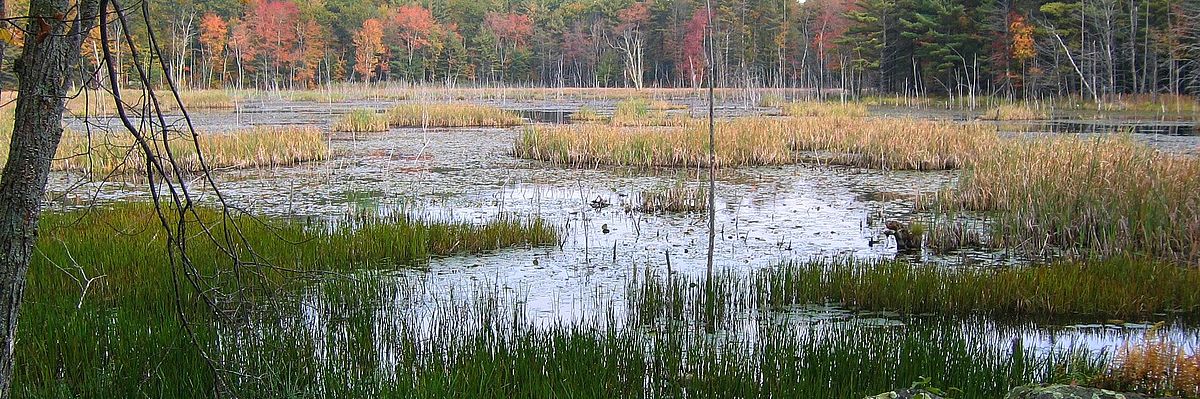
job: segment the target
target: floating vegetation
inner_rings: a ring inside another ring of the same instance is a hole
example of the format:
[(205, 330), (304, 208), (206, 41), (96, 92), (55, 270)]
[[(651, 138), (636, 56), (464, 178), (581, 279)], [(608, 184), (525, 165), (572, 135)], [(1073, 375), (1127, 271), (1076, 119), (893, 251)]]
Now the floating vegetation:
[(642, 212), (655, 213), (665, 212), (670, 213), (680, 213), (701, 212), (707, 210), (707, 192), (702, 186), (688, 187), (680, 183), (673, 187), (661, 190), (643, 191), (639, 196), (640, 204), (637, 209)]
[(1004, 104), (989, 109), (982, 114), (980, 118), (986, 120), (1011, 121), (1014, 120), (1033, 120), (1046, 119), (1047, 115), (1043, 112), (1027, 104)]
[(345, 114), (336, 122), (331, 127), (332, 131), (345, 132), (380, 132), (387, 131), (389, 127), (389, 115), (369, 109), (356, 109)]
[(522, 117), (515, 112), (492, 106), (481, 105), (466, 103), (409, 103), (395, 106), (386, 112), (389, 125), (395, 127), (504, 127), (521, 125), (524, 121)]
[(798, 304), (836, 302), (855, 309), (900, 311), (908, 314), (931, 313), (946, 315), (980, 314), (998, 317), (1080, 317), (1089, 316), (1128, 319), (1162, 313), (1194, 315), (1200, 310), (1200, 292), (1192, 288), (1200, 284), (1200, 270), (1147, 260), (1121, 258), (1088, 262), (1061, 262), (1048, 265), (994, 269), (964, 268), (947, 269), (939, 266), (887, 261), (877, 262), (858, 262), (850, 261), (791, 263), (757, 274), (756, 294), (760, 303), (778, 307)]
[(813, 101), (806, 101), (802, 102), (794, 102), (783, 105), (782, 110), (784, 115), (802, 117), (865, 117), (870, 114), (864, 104), (856, 102), (835, 102)]
[[(826, 117), (822, 118), (785, 118), (750, 117), (719, 121), (716, 127), (716, 160), (719, 167), (789, 164), (804, 161), (817, 161), (875, 168), (929, 170), (958, 168), (1000, 142), (994, 127), (979, 124), (965, 124), (907, 119)], [(654, 127), (634, 128), (599, 125), (534, 126), (526, 129), (513, 146), (517, 157), (541, 160), (574, 167), (595, 167), (601, 165), (645, 167), (686, 167), (707, 166), (708, 129), (704, 123), (693, 122), (681, 127)]]
[(1194, 261), (1200, 258), (1200, 160), (1194, 157), (1169, 154), (1152, 149), (1126, 136), (1094, 139), (1064, 138), (1017, 140), (982, 153), (964, 173), (957, 188), (941, 195), (941, 206), (982, 211), (995, 211), (991, 245), (1021, 247), (1036, 252), (1055, 246), (1108, 256), (1139, 253), (1167, 258)]

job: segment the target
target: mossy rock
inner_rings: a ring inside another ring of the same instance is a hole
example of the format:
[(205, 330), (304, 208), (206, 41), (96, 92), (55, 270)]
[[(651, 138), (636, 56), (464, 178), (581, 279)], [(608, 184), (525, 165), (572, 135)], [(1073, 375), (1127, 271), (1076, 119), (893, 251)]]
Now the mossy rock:
[(1122, 393), (1103, 389), (1070, 385), (1032, 385), (1015, 388), (1006, 395), (1004, 399), (1149, 399), (1149, 396), (1133, 393)]
[(891, 391), (868, 397), (865, 399), (943, 399), (942, 397), (921, 389), (905, 389), (899, 390)]

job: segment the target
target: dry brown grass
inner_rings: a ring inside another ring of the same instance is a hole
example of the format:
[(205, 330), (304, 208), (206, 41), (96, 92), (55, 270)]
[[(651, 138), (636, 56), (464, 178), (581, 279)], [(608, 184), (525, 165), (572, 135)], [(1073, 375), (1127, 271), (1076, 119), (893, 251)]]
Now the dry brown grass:
[(865, 105), (861, 103), (844, 103), (813, 101), (804, 101), (802, 102), (795, 102), (786, 104), (782, 106), (783, 114), (788, 116), (809, 117), (867, 117), (869, 113)]
[(1047, 115), (1043, 112), (1029, 105), (1023, 104), (1005, 104), (997, 106), (986, 111), (980, 116), (980, 119), (989, 120), (1009, 121), (1016, 120), (1033, 120), (1046, 119)]
[[(449, 87), (434, 85), (428, 86), (395, 84), (379, 85), (375, 84), (345, 83), (322, 89), (287, 91), (279, 92), (277, 96), (295, 101), (327, 101), (331, 96), (334, 101), (371, 99), (376, 100), (410, 100), (428, 102), (507, 99), (514, 100), (544, 100), (566, 98), (589, 100), (621, 100), (633, 98), (650, 98), (662, 100), (704, 97), (707, 91), (689, 88), (606, 88), (584, 87), (553, 88), (539, 87)], [(767, 89), (717, 88), (714, 93), (719, 100), (758, 97), (765, 93), (772, 93), (792, 96), (811, 95), (810, 89)], [(273, 96), (273, 92), (255, 92), (249, 91), (242, 97)]]
[(386, 114), (389, 125), (395, 127), (504, 127), (521, 125), (524, 121), (522, 117), (515, 112), (492, 106), (481, 105), (466, 103), (410, 103), (396, 106), (388, 110)]
[[(993, 128), (976, 124), (961, 124), (905, 119), (828, 117), (822, 118), (785, 118), (752, 117), (720, 121), (716, 128), (716, 159), (718, 166), (775, 165), (817, 159), (821, 161), (875, 168), (928, 170), (957, 168), (999, 140)], [(708, 127), (701, 121), (692, 120), (682, 126), (629, 128), (598, 125), (540, 126), (529, 127), (517, 140), (513, 151), (517, 156), (579, 167), (594, 167), (600, 165), (651, 167), (680, 167), (707, 166)]]
[[(209, 168), (242, 168), (288, 166), (304, 162), (324, 159), (329, 153), (323, 134), (315, 128), (297, 127), (256, 127), (249, 129), (229, 132), (202, 134), (198, 136), (199, 145)], [(141, 172), (145, 166), (144, 154), (129, 134), (93, 134), (90, 138), (83, 133), (69, 131), (64, 134), (52, 166), (53, 170), (89, 172), (98, 176)], [(183, 170), (192, 172), (204, 170), (193, 142), (182, 135), (174, 134), (164, 150), (160, 141), (154, 150), (164, 157), (169, 153)]]
[(640, 204), (636, 210), (649, 213), (679, 213), (700, 212), (708, 209), (707, 192), (703, 186), (689, 187), (681, 182), (672, 187), (660, 190), (644, 191), (639, 196)]
[[(78, 115), (85, 113), (96, 115), (111, 115), (117, 112), (112, 94), (104, 91), (96, 90), (86, 90), (71, 94), (75, 97), (68, 99), (66, 106), (71, 113)], [(234, 104), (234, 97), (225, 90), (213, 89), (209, 90), (185, 90), (179, 92), (180, 99), (188, 109), (211, 109), (232, 108)], [(144, 91), (125, 89), (122, 93), (123, 98), (128, 107), (133, 111), (140, 112), (150, 99)], [(155, 95), (164, 111), (174, 111), (178, 109), (178, 104), (170, 91), (156, 90)]]
[(589, 106), (582, 106), (575, 112), (570, 115), (571, 121), (588, 123), (589, 122), (598, 122), (607, 119), (601, 115), (593, 108)]

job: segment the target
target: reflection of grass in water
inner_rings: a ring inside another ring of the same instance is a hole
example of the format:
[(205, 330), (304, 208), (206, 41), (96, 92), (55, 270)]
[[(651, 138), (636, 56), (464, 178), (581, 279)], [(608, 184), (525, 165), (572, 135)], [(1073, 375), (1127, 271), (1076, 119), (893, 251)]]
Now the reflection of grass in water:
[(463, 103), (410, 103), (395, 106), (387, 111), (388, 125), (396, 127), (501, 127), (514, 126), (523, 124), (523, 118), (515, 112), (492, 106)]
[[(887, 169), (953, 169), (961, 166), (996, 144), (999, 140), (994, 127), (984, 125), (888, 118), (809, 117), (794, 118), (749, 117), (718, 121), (716, 134), (717, 166), (779, 165), (812, 159), (811, 152), (826, 152), (832, 154), (821, 161)], [(577, 167), (604, 165), (644, 167), (690, 167), (707, 165), (708, 128), (702, 121), (694, 121), (679, 127), (625, 128), (591, 124), (559, 126), (536, 126), (527, 128), (514, 144), (514, 153), (519, 157), (542, 160)]]
[[(247, 397), (313, 396), (486, 397), (546, 397), (568, 395), (587, 397), (861, 397), (906, 385), (926, 375), (935, 386), (963, 388), (965, 397), (997, 397), (1013, 385), (1048, 380), (1068, 366), (1093, 373), (1099, 360), (1075, 351), (1038, 355), (1005, 338), (996, 338), (991, 326), (926, 320), (906, 326), (878, 326), (865, 322), (839, 326), (791, 322), (764, 314), (753, 335), (742, 335), (728, 323), (715, 334), (705, 333), (697, 320), (705, 316), (693, 307), (659, 313), (634, 299), (628, 311), (646, 322), (623, 326), (604, 317), (537, 327), (525, 318), (520, 295), (487, 285), (459, 295), (446, 292), (433, 293), (430, 306), (411, 308), (407, 304), (431, 289), (411, 281), (367, 273), (351, 278), (328, 278), (289, 293), (264, 293), (239, 317), (215, 322), (198, 312), (193, 320), (201, 347), (212, 351), (219, 365), (239, 374), (222, 373), (230, 388)], [(22, 316), (23, 338), (18, 346), (17, 395), (52, 396), (66, 393), (124, 397), (150, 394), (183, 397), (206, 396), (215, 388), (206, 365), (183, 333), (166, 296), (156, 301), (139, 300), (131, 289), (104, 302), (95, 297), (76, 311), (73, 297), (37, 295), (38, 286), (30, 286), (30, 305)], [(656, 293), (651, 298), (673, 306), (679, 297), (708, 298), (693, 294), (707, 285), (678, 279), (663, 281), (651, 274), (630, 285), (628, 298), (637, 298), (640, 292)], [(734, 314), (748, 293), (749, 280), (728, 277), (716, 282), (719, 312)], [(145, 276), (143, 284), (170, 287), (166, 270)], [(599, 303), (601, 314), (616, 310), (616, 303)], [(42, 279), (59, 272), (50, 269)]]
[[(1114, 361), (1099, 379), (1100, 385), (1111, 389), (1142, 392), (1159, 396), (1200, 397), (1200, 352), (1198, 348), (1187, 348), (1160, 334), (1161, 323), (1147, 330), (1141, 341), (1127, 342), (1118, 350)], [(1188, 355), (1188, 349), (1193, 352)]]
[(957, 187), (941, 195), (940, 206), (994, 212), (993, 246), (1021, 245), (1038, 252), (1045, 244), (1107, 255), (1139, 253), (1190, 261), (1200, 260), (1200, 160), (1194, 157), (1174, 155), (1157, 151), (1128, 137), (1094, 139), (1050, 138), (1014, 142), (982, 154), (965, 172)]
[(332, 131), (347, 132), (382, 132), (388, 130), (388, 126), (389, 118), (387, 114), (380, 113), (370, 109), (356, 109), (345, 114), (336, 122), (331, 127)]

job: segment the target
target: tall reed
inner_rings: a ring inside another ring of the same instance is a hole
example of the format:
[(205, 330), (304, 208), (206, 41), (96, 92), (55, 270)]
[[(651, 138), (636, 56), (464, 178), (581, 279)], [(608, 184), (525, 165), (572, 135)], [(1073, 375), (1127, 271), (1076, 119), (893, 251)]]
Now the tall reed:
[(1193, 261), (1200, 259), (1200, 160), (1191, 156), (1175, 155), (1157, 151), (1128, 137), (1108, 137), (1095, 139), (1065, 138), (1017, 140), (981, 154), (964, 173), (957, 188), (943, 195), (944, 202), (974, 210), (994, 211), (993, 245), (1022, 246), (1038, 251), (1053, 245), (1106, 256), (1136, 253)]

